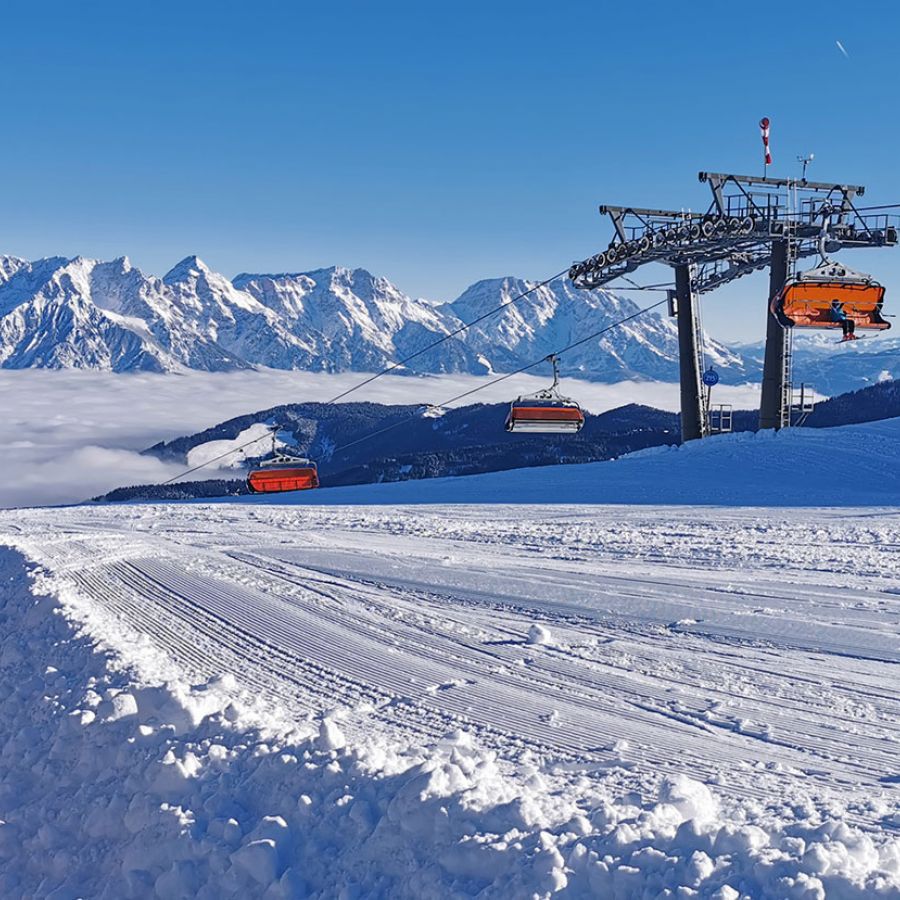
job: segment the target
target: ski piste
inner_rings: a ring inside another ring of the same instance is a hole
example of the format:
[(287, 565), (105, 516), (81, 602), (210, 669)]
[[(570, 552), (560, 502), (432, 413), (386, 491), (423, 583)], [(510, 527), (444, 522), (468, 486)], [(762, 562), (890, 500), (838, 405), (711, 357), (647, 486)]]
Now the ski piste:
[[(93, 834), (97, 854), (68, 873), (86, 896), (101, 885), (126, 893), (149, 879), (176, 894), (202, 883), (212, 891), (260, 892), (302, 883), (313, 895), (360, 876), (363, 859), (404, 859), (379, 870), (383, 895), (508, 896), (563, 888), (574, 897), (608, 895), (625, 882), (637, 893), (690, 882), (706, 897), (731, 884), (754, 896), (779, 896), (786, 880), (891, 898), (900, 888), (892, 829), (900, 788), (895, 778), (900, 700), (894, 687), (900, 652), (896, 510), (462, 506), (400, 508), (264, 506), (248, 504), (132, 505), (2, 513), (5, 670), (22, 687), (0, 701), (7, 749), (26, 726), (32, 751), (8, 755), (0, 786), (28, 784), (35, 802), (12, 817), (21, 840), (33, 840), (51, 816), (60, 842)], [(18, 863), (19, 885), (34, 893), (43, 874), (39, 857), (28, 855)], [(60, 760), (74, 761), (74, 782), (60, 775)]]

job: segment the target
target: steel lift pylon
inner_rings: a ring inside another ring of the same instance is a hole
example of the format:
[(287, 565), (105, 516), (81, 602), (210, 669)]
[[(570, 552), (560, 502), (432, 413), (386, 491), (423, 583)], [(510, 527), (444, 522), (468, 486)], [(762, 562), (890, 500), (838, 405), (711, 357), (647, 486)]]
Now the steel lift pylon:
[(578, 289), (600, 288), (648, 263), (662, 263), (674, 269), (675, 283), (672, 304), (678, 330), (682, 440), (702, 438), (710, 432), (701, 381), (701, 334), (698, 311), (699, 296), (755, 271), (769, 269), (769, 294), (766, 299), (767, 328), (759, 418), (760, 429), (778, 429), (790, 423), (790, 335), (769, 312), (770, 302), (783, 286), (795, 261), (817, 254), (822, 246), (829, 252), (852, 248), (892, 246), (898, 243), (898, 217), (882, 213), (871, 213), (856, 208), (856, 199), (865, 193), (864, 186), (704, 172), (699, 172), (699, 180), (709, 186), (713, 197), (705, 212), (680, 211), (603, 205), (598, 209), (610, 218), (615, 234), (607, 249), (572, 265), (568, 275)]

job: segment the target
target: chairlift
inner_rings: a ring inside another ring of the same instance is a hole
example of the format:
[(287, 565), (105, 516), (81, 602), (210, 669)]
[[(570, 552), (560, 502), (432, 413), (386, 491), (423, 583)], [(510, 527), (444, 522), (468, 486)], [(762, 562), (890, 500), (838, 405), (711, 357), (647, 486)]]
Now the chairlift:
[(272, 431), (272, 458), (260, 462), (259, 467), (250, 471), (247, 478), (247, 485), (251, 493), (278, 493), (312, 489), (320, 487), (316, 463), (306, 458), (298, 457), (286, 452), (278, 446), (277, 438), (278, 426), (273, 426)]
[(574, 400), (564, 397), (559, 393), (558, 386), (559, 381), (558, 360), (555, 354), (546, 358), (552, 363), (554, 379), (552, 386), (533, 395), (519, 397), (512, 403), (504, 426), (508, 432), (537, 433), (576, 433), (581, 429), (585, 421), (583, 412), (580, 407)]
[(824, 328), (837, 329), (842, 327), (840, 317), (835, 314), (835, 309), (840, 310), (860, 330), (888, 330), (892, 325), (882, 315), (885, 288), (869, 274), (858, 272), (826, 258), (823, 253), (823, 260), (818, 266), (799, 273), (787, 280), (781, 290), (771, 301), (771, 312), (784, 328)]

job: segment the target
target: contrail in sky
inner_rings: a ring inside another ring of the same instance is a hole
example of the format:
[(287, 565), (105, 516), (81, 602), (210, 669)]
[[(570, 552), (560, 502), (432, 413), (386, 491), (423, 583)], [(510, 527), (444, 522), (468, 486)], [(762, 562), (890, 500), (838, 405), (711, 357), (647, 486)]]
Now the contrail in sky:
[(840, 40), (836, 40), (836, 45), (839, 50), (844, 56), (845, 58), (849, 59), (849, 55), (847, 51), (843, 45)]

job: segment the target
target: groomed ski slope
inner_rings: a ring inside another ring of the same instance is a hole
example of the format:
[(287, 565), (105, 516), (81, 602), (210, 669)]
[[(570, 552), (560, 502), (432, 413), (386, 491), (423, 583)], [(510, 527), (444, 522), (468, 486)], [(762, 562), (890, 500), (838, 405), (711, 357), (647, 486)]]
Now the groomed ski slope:
[[(252, 498), (249, 502), (309, 504), (544, 503), (690, 504), (772, 506), (880, 506), (900, 504), (900, 418), (830, 429), (796, 429), (724, 435), (678, 447), (653, 448), (607, 462), (522, 469), (456, 478), (446, 478), (333, 488), (269, 498)], [(564, 438), (553, 438), (564, 448)]]
[[(900, 897), (900, 698), (895, 686), (900, 652), (900, 512), (885, 505), (897, 502), (898, 422), (840, 429), (726, 437), (676, 450), (649, 451), (614, 462), (315, 492), (235, 503), (73, 508), (7, 512), (0, 519), (0, 893), (4, 896), (211, 897), (508, 897), (513, 896)], [(797, 472), (806, 473), (802, 494), (841, 509), (727, 508), (740, 502), (788, 506), (800, 499)], [(587, 505), (602, 498), (672, 504), (692, 497), (718, 508)], [(382, 504), (368, 507), (328, 505), (352, 499)], [(544, 505), (502, 505), (510, 495)]]
[(900, 513), (891, 509), (797, 510), (568, 506), (309, 507), (243, 504), (179, 504), (14, 511), (0, 515), (0, 679), (0, 895), (55, 897), (586, 897), (829, 898), (900, 897), (900, 579)]

